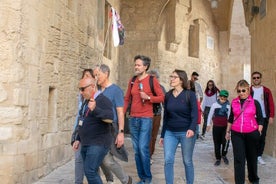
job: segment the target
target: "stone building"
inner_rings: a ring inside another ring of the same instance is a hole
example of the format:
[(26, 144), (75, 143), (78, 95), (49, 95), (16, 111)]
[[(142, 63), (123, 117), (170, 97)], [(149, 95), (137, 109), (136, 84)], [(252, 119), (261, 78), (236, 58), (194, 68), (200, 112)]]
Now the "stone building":
[[(31, 183), (39, 178), (48, 174), (54, 169), (70, 160), (74, 154), (69, 143), (77, 109), (78, 82), (83, 68), (88, 68), (100, 63), (106, 63), (111, 67), (111, 79), (125, 89), (129, 79), (133, 74), (133, 57), (138, 54), (149, 55), (152, 59), (151, 68), (157, 68), (161, 74), (161, 83), (168, 88), (168, 75), (176, 68), (185, 69), (189, 76), (195, 69), (200, 75), (201, 85), (205, 88), (206, 82), (212, 78), (220, 88), (228, 89), (232, 97), (236, 95), (234, 91), (235, 83), (242, 78), (250, 80), (250, 72), (257, 69), (264, 74), (264, 84), (270, 87), (274, 95), (276, 88), (275, 83), (276, 73), (274, 45), (276, 38), (274, 31), (276, 14), (273, 10), (276, 6), (276, 2), (271, 0), (138, 0), (42, 0), (18, 0), (14, 1), (2, 0), (0, 4), (0, 118), (0, 174), (1, 182), (9, 184), (18, 183)], [(125, 44), (115, 48), (112, 41), (110, 9), (111, 5), (117, 10), (120, 15), (126, 31)], [(274, 124), (269, 127), (266, 153), (276, 157), (276, 129)]]

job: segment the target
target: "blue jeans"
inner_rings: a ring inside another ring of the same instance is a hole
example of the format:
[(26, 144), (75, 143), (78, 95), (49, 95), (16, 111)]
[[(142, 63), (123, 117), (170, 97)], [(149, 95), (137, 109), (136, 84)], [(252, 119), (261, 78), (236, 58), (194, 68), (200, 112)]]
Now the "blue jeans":
[(174, 163), (176, 150), (179, 143), (181, 144), (182, 157), (183, 163), (185, 167), (186, 183), (189, 184), (193, 184), (194, 180), (194, 175), (193, 156), (193, 152), (196, 138), (195, 134), (194, 136), (190, 138), (186, 138), (186, 132), (172, 132), (168, 130), (165, 132), (164, 141), (164, 152), (165, 164), (164, 168), (166, 184), (173, 184), (174, 182)]
[(134, 151), (136, 164), (136, 167), (139, 178), (146, 183), (151, 183), (152, 177), (152, 176), (150, 168), (150, 157), (149, 146), (151, 137), (152, 127), (152, 118), (141, 118), (131, 117), (129, 120), (129, 125), (131, 136)]
[(109, 147), (107, 147), (96, 145), (92, 145), (90, 146), (82, 146), (81, 148), (81, 152), (83, 160), (84, 168), (85, 175), (87, 179), (89, 184), (102, 184), (102, 182), (101, 178), (98, 173), (99, 166), (100, 166), (105, 156), (108, 152), (109, 151)]
[(84, 175), (83, 160), (81, 155), (81, 151), (80, 151), (81, 149), (79, 148), (75, 153), (75, 184), (83, 184)]

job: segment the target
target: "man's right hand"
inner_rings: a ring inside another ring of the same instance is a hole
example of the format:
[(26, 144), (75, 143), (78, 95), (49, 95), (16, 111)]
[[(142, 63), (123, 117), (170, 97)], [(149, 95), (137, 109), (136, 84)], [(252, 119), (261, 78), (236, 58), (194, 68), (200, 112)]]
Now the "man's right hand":
[(72, 147), (74, 151), (77, 151), (79, 147), (80, 143), (80, 141), (76, 141), (74, 142)]

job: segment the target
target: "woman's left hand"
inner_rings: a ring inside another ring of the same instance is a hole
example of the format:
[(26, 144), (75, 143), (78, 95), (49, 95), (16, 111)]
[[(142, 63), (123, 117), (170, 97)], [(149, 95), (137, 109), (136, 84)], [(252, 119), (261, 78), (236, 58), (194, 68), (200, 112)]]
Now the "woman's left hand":
[(186, 134), (186, 137), (189, 138), (193, 137), (194, 135), (194, 131), (189, 129)]
[(261, 136), (262, 133), (263, 125), (259, 125), (258, 128), (258, 130)]

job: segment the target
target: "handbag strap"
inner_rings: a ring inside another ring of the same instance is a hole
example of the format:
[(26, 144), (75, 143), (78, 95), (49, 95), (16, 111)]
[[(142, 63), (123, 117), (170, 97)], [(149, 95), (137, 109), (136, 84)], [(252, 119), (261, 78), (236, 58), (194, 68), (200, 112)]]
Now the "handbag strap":
[[(243, 106), (240, 113), (239, 114), (233, 121), (233, 123), (239, 118), (244, 111), (245, 107), (249, 104), (243, 104)], [(245, 102), (244, 101), (244, 103), (245, 103)]]

